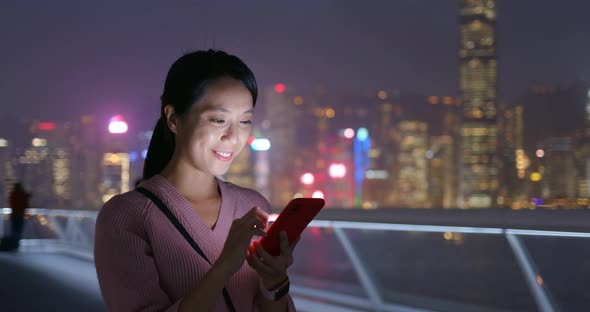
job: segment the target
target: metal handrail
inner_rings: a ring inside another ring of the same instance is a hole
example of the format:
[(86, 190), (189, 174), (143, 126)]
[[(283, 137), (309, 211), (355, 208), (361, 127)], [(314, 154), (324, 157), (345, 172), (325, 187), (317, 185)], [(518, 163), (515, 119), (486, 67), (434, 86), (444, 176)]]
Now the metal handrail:
[[(365, 293), (366, 297), (361, 298), (335, 293), (328, 290), (320, 290), (304, 287), (294, 284), (292, 291), (308, 297), (312, 294), (318, 298), (333, 302), (347, 302), (349, 306), (356, 306), (360, 309), (369, 307), (375, 311), (410, 311), (417, 312), (426, 310), (384, 302), (378, 291), (376, 285), (367, 272), (362, 258), (355, 250), (354, 246), (343, 230), (345, 229), (362, 230), (416, 232), (436, 232), (469, 233), (495, 235), (501, 235), (505, 237), (516, 259), (539, 311), (557, 311), (556, 304), (551, 300), (551, 296), (545, 284), (539, 282), (542, 277), (519, 236), (548, 236), (590, 238), (590, 233), (493, 228), (475, 227), (377, 223), (346, 221), (315, 220), (310, 223), (309, 227), (328, 228), (332, 229), (351, 263)], [(32, 238), (23, 240), (23, 247), (52, 252), (65, 252), (92, 259), (93, 237), (87, 237), (89, 232), (84, 232), (81, 227), (82, 220), (87, 219), (93, 227), (97, 216), (97, 211), (61, 210), (35, 208), (26, 210), (29, 218), (45, 219), (45, 226), (50, 227), (57, 237), (53, 239), (46, 239)], [(9, 208), (0, 209), (1, 214), (6, 215), (10, 213)], [(0, 236), (3, 232), (2, 226), (4, 222), (0, 222)], [(62, 222), (58, 222), (58, 218), (66, 218)], [(347, 300), (342, 299), (348, 296)]]

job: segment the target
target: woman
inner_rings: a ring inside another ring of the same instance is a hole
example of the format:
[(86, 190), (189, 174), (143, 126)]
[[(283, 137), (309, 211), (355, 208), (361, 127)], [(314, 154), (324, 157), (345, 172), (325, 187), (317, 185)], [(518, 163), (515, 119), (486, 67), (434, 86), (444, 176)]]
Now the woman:
[[(253, 72), (238, 58), (220, 51), (209, 50), (190, 53), (179, 58), (168, 72), (161, 101), (161, 116), (154, 130), (144, 167), (143, 180), (138, 189), (115, 197), (106, 203), (97, 217), (95, 243), (95, 262), (102, 294), (109, 311), (290, 311), (296, 310), (288, 293), (287, 268), (293, 263), (292, 250), (285, 235), (281, 232), (281, 256), (273, 257), (265, 252), (255, 238), (262, 235), (271, 205), (258, 192), (216, 179), (227, 171), (232, 161), (244, 147), (251, 133), (253, 111), (257, 96), (257, 87)], [(195, 251), (200, 247), (202, 255)], [(168, 208), (171, 216), (164, 213)], [(190, 245), (193, 240), (198, 247)]]

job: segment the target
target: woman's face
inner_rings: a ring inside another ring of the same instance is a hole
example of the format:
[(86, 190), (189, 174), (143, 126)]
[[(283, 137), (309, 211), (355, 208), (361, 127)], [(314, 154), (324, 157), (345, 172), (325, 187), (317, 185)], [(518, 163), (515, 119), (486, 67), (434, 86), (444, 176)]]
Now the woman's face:
[(207, 86), (203, 96), (193, 107), (192, 111), (178, 121), (177, 126), (177, 144), (179, 144), (180, 160), (187, 163), (192, 167), (202, 172), (216, 176), (225, 175), (233, 160), (239, 153), (247, 142), (252, 130), (253, 104), (252, 96), (246, 87), (240, 82), (232, 78), (221, 78)]

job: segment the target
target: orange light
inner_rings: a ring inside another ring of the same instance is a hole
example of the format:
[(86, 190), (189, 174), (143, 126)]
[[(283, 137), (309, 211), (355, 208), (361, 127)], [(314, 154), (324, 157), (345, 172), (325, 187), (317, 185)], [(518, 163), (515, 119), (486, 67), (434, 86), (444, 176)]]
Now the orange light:
[(296, 96), (293, 101), (294, 101), (295, 106), (296, 105), (301, 105), (305, 102), (304, 101), (303, 97), (299, 96)]
[(334, 118), (336, 113), (334, 109), (332, 108), (326, 108), (325, 111), (325, 115), (326, 117), (332, 119), (330, 118)]

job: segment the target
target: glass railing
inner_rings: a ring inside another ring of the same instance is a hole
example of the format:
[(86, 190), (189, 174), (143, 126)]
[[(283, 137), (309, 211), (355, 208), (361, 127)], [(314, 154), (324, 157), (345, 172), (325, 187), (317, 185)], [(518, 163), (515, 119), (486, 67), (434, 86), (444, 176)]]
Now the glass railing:
[[(333, 311), (580, 311), (589, 311), (590, 295), (586, 290), (590, 277), (590, 233), (543, 231), (473, 227), (418, 225), (316, 220), (305, 231), (295, 251), (296, 260), (290, 271), (292, 282), (291, 291), (301, 310), (318, 311), (329, 308)], [(63, 210), (29, 209), (21, 247), (25, 250), (67, 253), (91, 259), (96, 212)], [(4, 233), (8, 230), (8, 210), (4, 210)]]
[[(33, 209), (27, 209), (23, 234), (23, 239), (20, 243), (20, 250), (27, 251), (52, 252), (60, 252), (78, 256), (89, 259), (93, 259), (94, 238), (94, 234), (97, 212), (93, 211), (46, 209), (31, 208)], [(3, 218), (4, 222), (0, 222), (0, 235), (8, 236), (10, 232), (10, 228), (9, 215), (11, 211), (9, 208), (3, 208)]]

